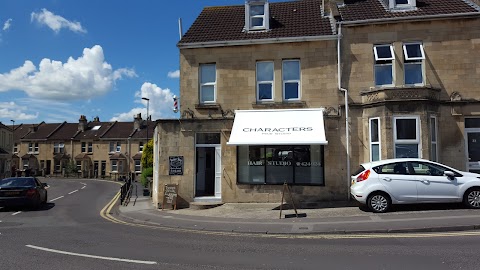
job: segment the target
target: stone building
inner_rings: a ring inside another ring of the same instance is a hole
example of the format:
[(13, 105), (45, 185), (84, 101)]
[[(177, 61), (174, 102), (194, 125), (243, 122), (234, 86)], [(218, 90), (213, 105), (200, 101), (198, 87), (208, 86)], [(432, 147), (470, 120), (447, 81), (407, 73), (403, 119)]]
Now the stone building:
[(461, 169), (480, 170), (477, 140), (480, 131), (478, 111), (480, 73), (478, 69), (480, 53), (480, 8), (475, 2), (468, 0), (372, 0), (324, 1), (310, 0), (274, 3), (264, 0), (246, 1), (244, 6), (205, 7), (177, 45), (180, 51), (180, 119), (158, 120), (155, 134), (154, 203), (161, 204), (163, 185), (178, 184), (178, 203), (185, 205), (195, 201), (232, 202), (280, 202), (284, 181), (290, 185), (295, 197), (302, 203), (348, 199), (350, 171), (360, 163), (378, 159), (412, 156), (436, 160)]
[(0, 179), (3, 177), (8, 175), (8, 174), (11, 170), (11, 161), (13, 146), (12, 128), (7, 126), (0, 122)]
[[(65, 175), (65, 170), (69, 163), (76, 167), (76, 173), (78, 177), (93, 178), (107, 178), (117, 179), (128, 176), (131, 172), (136, 175), (141, 174), (141, 166), (140, 161), (143, 149), (143, 145), (147, 142), (147, 138), (152, 138), (154, 123), (142, 119), (140, 113), (134, 117), (134, 122), (101, 122), (98, 117), (89, 122), (84, 115), (80, 116), (78, 123), (44, 123), (29, 125), (22, 124), (15, 127), (14, 162), (22, 174), (26, 169), (36, 175), (44, 175), (60, 176)], [(147, 122), (150, 127), (147, 130)]]

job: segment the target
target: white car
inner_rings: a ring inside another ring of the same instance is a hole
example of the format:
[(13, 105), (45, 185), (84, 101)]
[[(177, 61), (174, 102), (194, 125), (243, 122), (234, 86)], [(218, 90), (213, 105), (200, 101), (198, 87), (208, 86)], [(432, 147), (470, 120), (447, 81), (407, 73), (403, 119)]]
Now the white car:
[(352, 175), (350, 193), (357, 201), (368, 206), (373, 212), (380, 213), (387, 212), (393, 204), (438, 203), (463, 202), (467, 207), (480, 209), (480, 174), (460, 171), (438, 163), (426, 160), (413, 158), (398, 158), (371, 162), (362, 164), (357, 172)]

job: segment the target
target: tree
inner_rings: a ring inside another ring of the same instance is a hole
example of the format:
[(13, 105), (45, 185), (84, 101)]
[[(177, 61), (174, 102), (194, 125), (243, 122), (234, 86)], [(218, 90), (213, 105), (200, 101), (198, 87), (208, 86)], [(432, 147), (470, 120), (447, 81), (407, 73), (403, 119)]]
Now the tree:
[(153, 176), (153, 139), (152, 139), (145, 145), (144, 146), (141, 159), (142, 171), (141, 178), (141, 182), (144, 187), (148, 187), (149, 183), (148, 178)]

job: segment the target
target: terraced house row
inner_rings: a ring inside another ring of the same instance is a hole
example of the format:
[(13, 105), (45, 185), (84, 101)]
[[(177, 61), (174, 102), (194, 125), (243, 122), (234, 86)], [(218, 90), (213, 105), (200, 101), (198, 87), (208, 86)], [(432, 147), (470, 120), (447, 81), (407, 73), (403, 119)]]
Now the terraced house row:
[(441, 162), (463, 170), (480, 171), (480, 9), (478, 0), (355, 0), (333, 1), (310, 0), (275, 2), (264, 0), (246, 0), (244, 5), (205, 7), (178, 43), (180, 55), (180, 120), (158, 120), (155, 133), (154, 202), (161, 204), (163, 197), (162, 192), (164, 184), (178, 184), (178, 203), (186, 205), (196, 201), (226, 202), (280, 202), (284, 183), (288, 183), (297, 199), (303, 203), (348, 199), (351, 174), (359, 163), (397, 157), (418, 157)]
[[(141, 158), (143, 147), (147, 142), (147, 138), (152, 138), (154, 124), (150, 121), (146, 121), (138, 113), (132, 122), (102, 122), (98, 117), (89, 122), (84, 115), (80, 116), (78, 123), (56, 123), (22, 124), (13, 126), (14, 132), (13, 156), (11, 160), (11, 164), (19, 174), (30, 173), (34, 175), (53, 176), (65, 176), (66, 168), (73, 163), (74, 170), (78, 177), (99, 178), (107, 177), (115, 179), (128, 176), (129, 173), (141, 174)], [(148, 130), (147, 123), (151, 126)], [(152, 134), (147, 135), (147, 131)], [(12, 171), (9, 167), (8, 171)]]

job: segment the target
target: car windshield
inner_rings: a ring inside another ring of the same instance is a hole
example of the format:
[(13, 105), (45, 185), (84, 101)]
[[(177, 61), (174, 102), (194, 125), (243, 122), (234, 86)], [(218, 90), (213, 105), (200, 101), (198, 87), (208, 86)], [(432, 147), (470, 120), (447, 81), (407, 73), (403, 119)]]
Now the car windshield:
[(33, 178), (6, 178), (2, 180), (0, 180), (0, 188), (15, 187), (30, 187), (35, 186), (35, 182)]

